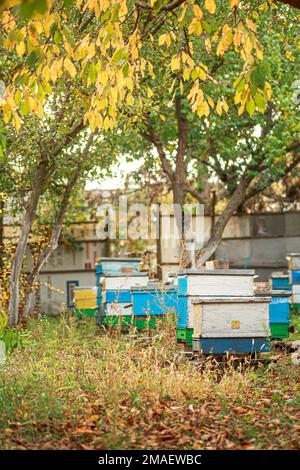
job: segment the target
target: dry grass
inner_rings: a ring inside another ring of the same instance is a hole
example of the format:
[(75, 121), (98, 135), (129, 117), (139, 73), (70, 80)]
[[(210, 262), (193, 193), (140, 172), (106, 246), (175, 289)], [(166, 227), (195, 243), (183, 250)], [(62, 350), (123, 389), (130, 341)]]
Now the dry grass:
[(100, 334), (93, 322), (79, 321), (65, 317), (58, 321), (44, 319), (30, 323), (24, 343), (11, 354), (6, 365), (0, 367), (0, 449), (125, 449), (129, 448), (178, 449), (195, 449), (199, 448), (216, 449), (262, 448), (273, 449), (285, 448), (294, 449), (300, 447), (299, 368), (290, 364), (288, 358), (282, 354), (277, 363), (268, 367), (248, 368), (241, 370), (228, 367), (224, 372), (209, 367), (201, 373), (192, 362), (174, 363), (174, 354), (178, 348), (174, 340), (174, 325), (170, 324), (158, 331), (152, 343), (131, 339), (120, 333), (114, 335)]

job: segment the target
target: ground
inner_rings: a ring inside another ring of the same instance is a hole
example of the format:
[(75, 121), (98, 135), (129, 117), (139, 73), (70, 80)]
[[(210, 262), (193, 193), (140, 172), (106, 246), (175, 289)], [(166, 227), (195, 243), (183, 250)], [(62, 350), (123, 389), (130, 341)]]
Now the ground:
[[(217, 369), (210, 365), (202, 371), (191, 361), (179, 363), (173, 360), (178, 347), (174, 341), (175, 327), (171, 322), (158, 332), (152, 343), (124, 335), (118, 331), (114, 336), (99, 331), (93, 321), (78, 321), (70, 317), (63, 317), (59, 320), (44, 319), (31, 321), (26, 331), (21, 336), (20, 344), (9, 356), (5, 365), (0, 366), (0, 449), (9, 449), (300, 449), (300, 383), (299, 366), (292, 365), (287, 353), (274, 351), (270, 354), (278, 360), (268, 366)], [(299, 317), (293, 320), (299, 329)]]

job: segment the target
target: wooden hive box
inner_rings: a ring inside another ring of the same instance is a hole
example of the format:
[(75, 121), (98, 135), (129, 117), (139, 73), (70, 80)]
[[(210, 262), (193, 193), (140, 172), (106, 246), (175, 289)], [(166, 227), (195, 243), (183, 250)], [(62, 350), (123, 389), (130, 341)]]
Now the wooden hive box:
[[(113, 273), (102, 276), (100, 285), (98, 286), (97, 299), (98, 310), (97, 317), (97, 323), (107, 323), (111, 325), (119, 322), (119, 316), (130, 317), (132, 314), (132, 305), (131, 288), (134, 286), (146, 286), (149, 280), (147, 272), (137, 272), (132, 273), (127, 273), (122, 275), (119, 273)], [(128, 318), (123, 320), (128, 320)]]
[(288, 264), (288, 268), (289, 270), (293, 270), (300, 271), (300, 253), (291, 253), (287, 256)]
[(226, 354), (227, 352), (247, 354), (266, 352), (269, 351), (269, 337), (270, 333), (269, 322), (269, 304), (272, 298), (266, 297), (262, 298), (254, 297), (199, 297), (191, 298), (193, 325), (194, 330), (193, 337), (193, 350), (202, 352), (205, 354)]
[(178, 306), (177, 289), (173, 286), (164, 286), (166, 287), (158, 286), (157, 287), (151, 286), (144, 287), (132, 287), (131, 292), (133, 303), (133, 315), (137, 316), (156, 315), (165, 315), (170, 313), (177, 314)]
[(254, 282), (255, 270), (219, 269), (211, 270), (207, 269), (190, 269), (186, 270), (178, 271), (178, 295), (199, 296), (219, 295), (230, 296), (249, 296), (253, 295), (254, 289)]
[(300, 285), (300, 270), (292, 270), (290, 271), (289, 272), (289, 282), (291, 286), (296, 285)]
[(258, 297), (264, 297), (266, 296), (271, 297), (272, 301), (269, 306), (270, 329), (271, 333), (271, 337), (274, 339), (281, 339), (289, 337), (290, 313), (290, 303), (291, 293), (287, 291), (282, 291), (272, 290), (274, 291), (257, 292), (256, 295)]
[(284, 290), (289, 291), (291, 290), (290, 285), (289, 275), (288, 274), (278, 273), (273, 273), (271, 276), (271, 280), (272, 290)]
[(178, 272), (178, 319), (176, 331), (176, 337), (179, 342), (183, 342), (192, 347), (193, 324), (191, 304), (191, 298), (196, 295), (213, 296), (252, 296), (254, 291), (254, 284), (255, 270), (219, 269), (200, 269), (198, 270), (182, 270)]
[(96, 286), (88, 286), (84, 287), (75, 287), (74, 291), (75, 293), (75, 313), (78, 318), (85, 317), (92, 317), (96, 315), (97, 311), (97, 290)]

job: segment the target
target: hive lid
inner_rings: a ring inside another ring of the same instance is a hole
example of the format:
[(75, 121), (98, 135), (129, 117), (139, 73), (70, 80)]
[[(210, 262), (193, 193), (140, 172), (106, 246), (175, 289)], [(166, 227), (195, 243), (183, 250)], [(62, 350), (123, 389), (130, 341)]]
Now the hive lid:
[(92, 290), (96, 290), (97, 288), (97, 286), (74, 286), (74, 289), (77, 290), (88, 290), (88, 289)]
[(246, 297), (246, 296), (242, 297), (242, 296), (238, 297), (234, 296), (194, 296), (190, 299), (192, 304), (207, 303), (255, 303), (267, 302), (270, 303), (272, 299), (271, 297), (260, 297), (250, 296)]
[(291, 257), (300, 257), (300, 253), (290, 253), (287, 255), (287, 259)]
[(130, 291), (163, 291), (161, 292), (170, 291), (177, 291), (177, 286), (161, 286), (163, 285), (156, 286), (152, 286), (146, 285), (148, 286), (135, 286), (131, 287)]
[(271, 277), (272, 279), (275, 278), (289, 278), (289, 275), (288, 274), (280, 273), (272, 273)]
[(136, 271), (138, 272), (122, 272), (102, 274), (102, 277), (107, 278), (111, 278), (115, 277), (120, 278), (120, 277), (124, 278), (137, 277), (148, 277), (148, 272), (140, 272)]
[(183, 270), (179, 270), (177, 273), (178, 276), (183, 275), (228, 275), (237, 276), (235, 275), (244, 276), (254, 276), (255, 274), (255, 270), (230, 269), (185, 269)]
[(102, 257), (97, 259), (97, 263), (106, 262), (138, 262), (142, 261), (142, 258), (138, 257), (140, 258), (122, 257), (124, 258), (118, 257)]

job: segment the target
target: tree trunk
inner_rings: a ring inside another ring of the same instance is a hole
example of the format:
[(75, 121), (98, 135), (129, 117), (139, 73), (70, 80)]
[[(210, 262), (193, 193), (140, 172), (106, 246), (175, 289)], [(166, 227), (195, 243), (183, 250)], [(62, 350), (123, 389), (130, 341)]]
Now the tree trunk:
[(32, 190), (30, 194), (23, 220), (15, 254), (12, 263), (10, 281), (10, 294), (8, 312), (8, 317), (10, 326), (13, 326), (17, 324), (19, 320), (19, 286), (23, 260), (26, 250), (28, 239), (31, 229), (36, 210), (46, 176), (47, 170), (47, 162), (43, 159), (38, 165), (35, 176), (33, 180)]
[(42, 269), (49, 259), (52, 254), (57, 248), (62, 229), (65, 216), (70, 203), (70, 198), (73, 190), (81, 174), (83, 162), (91, 145), (92, 145), (94, 136), (91, 134), (86, 145), (76, 169), (65, 187), (65, 191), (59, 208), (49, 242), (48, 244), (38, 258), (37, 262), (28, 280), (28, 288), (25, 297), (24, 307), (22, 313), (22, 317), (26, 318), (29, 314), (32, 307), (35, 294), (35, 284)]
[(205, 246), (197, 252), (196, 257), (196, 266), (199, 267), (203, 266), (206, 261), (213, 255), (219, 245), (222, 238), (223, 233), (229, 220), (234, 213), (240, 205), (244, 198), (252, 178), (246, 175), (240, 182), (223, 212), (219, 217), (215, 223), (213, 232)]

